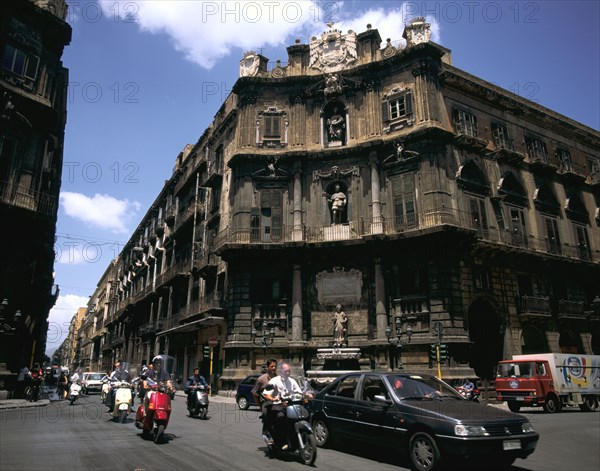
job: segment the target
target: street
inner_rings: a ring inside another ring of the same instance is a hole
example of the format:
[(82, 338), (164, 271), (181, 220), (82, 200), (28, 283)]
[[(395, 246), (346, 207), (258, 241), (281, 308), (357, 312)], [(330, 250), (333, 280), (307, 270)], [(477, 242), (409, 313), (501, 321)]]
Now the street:
[[(183, 396), (178, 396), (173, 403), (173, 412), (166, 434), (166, 443), (159, 445), (141, 438), (141, 432), (134, 426), (132, 414), (123, 425), (111, 421), (111, 417), (97, 395), (80, 397), (80, 402), (71, 407), (67, 401), (51, 403), (44, 407), (4, 410), (0, 412), (0, 470), (185, 470), (198, 469), (237, 470), (260, 469), (275, 465), (280, 470), (305, 469), (296, 454), (285, 455), (281, 458), (271, 459), (265, 454), (265, 447), (260, 437), (260, 423), (257, 410), (240, 411), (232, 399), (217, 397), (212, 399), (208, 420), (188, 418)], [(600, 413), (582, 413), (577, 409), (567, 408), (563, 413), (551, 415), (535, 409), (525, 409), (524, 412), (541, 436), (536, 452), (526, 460), (517, 460), (512, 470), (543, 470), (576, 469), (580, 471), (594, 471), (600, 468)], [(322, 469), (351, 471), (368, 469), (385, 470), (408, 469), (408, 460), (381, 450), (365, 450), (355, 444), (337, 444), (331, 449), (319, 449), (315, 466)]]

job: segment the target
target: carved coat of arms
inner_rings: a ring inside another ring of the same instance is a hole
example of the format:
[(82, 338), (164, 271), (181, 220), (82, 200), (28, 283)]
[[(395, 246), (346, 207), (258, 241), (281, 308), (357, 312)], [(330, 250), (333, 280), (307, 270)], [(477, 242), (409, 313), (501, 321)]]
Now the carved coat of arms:
[(332, 23), (328, 23), (330, 29), (322, 34), (320, 38), (313, 37), (310, 43), (310, 60), (309, 67), (318, 69), (322, 72), (327, 73), (337, 72), (343, 70), (349, 65), (357, 60), (356, 39), (356, 33), (350, 31), (347, 35), (342, 35), (341, 31), (332, 28)]
[(260, 60), (259, 56), (255, 54), (250, 53), (246, 53), (243, 58), (240, 62), (240, 77), (256, 76), (259, 70)]

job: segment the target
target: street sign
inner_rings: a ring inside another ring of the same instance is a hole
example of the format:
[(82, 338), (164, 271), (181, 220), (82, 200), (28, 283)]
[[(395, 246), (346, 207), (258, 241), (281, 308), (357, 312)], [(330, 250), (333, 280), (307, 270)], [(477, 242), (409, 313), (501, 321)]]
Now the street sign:
[(208, 341), (208, 345), (213, 348), (217, 346), (219, 342), (219, 341), (218, 337), (210, 337)]

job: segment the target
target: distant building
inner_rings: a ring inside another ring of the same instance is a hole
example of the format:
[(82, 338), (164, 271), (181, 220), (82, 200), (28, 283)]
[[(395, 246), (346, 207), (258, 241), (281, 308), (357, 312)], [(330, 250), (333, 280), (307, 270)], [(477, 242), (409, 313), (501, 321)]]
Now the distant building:
[[(186, 377), (197, 364), (205, 375), (210, 373), (208, 339), (219, 342), (212, 352), (213, 368), (222, 388), (233, 388), (247, 373), (259, 370), (267, 357), (287, 358), (298, 371), (323, 369), (324, 359), (318, 350), (333, 349), (359, 360), (359, 367), (437, 373), (431, 352), (437, 340), (448, 348), (440, 369), (447, 380), (475, 375), (493, 379), (496, 361), (518, 353), (557, 351), (600, 353), (600, 145), (599, 132), (451, 66), (451, 51), (430, 41), (429, 25), (420, 17), (404, 28), (405, 48), (389, 41), (382, 49), (377, 29), (343, 33), (332, 26), (319, 37), (287, 47), (289, 62), (269, 68), (267, 58), (251, 51), (240, 62), (240, 79), (196, 144), (187, 146), (177, 157), (175, 169), (116, 261), (108, 268), (91, 300), (95, 307), (94, 355), (105, 365), (118, 356), (138, 365), (163, 352), (176, 357), (179, 377)], [(334, 340), (334, 312), (340, 312)]]
[(0, 301), (3, 305), (0, 322), (0, 363), (6, 363), (9, 369), (14, 372), (24, 365), (30, 366), (35, 362), (43, 362), (48, 327), (48, 315), (58, 296), (58, 287), (54, 284), (53, 267), (58, 198), (61, 180), (67, 97), (68, 73), (61, 61), (64, 47), (70, 43), (71, 27), (65, 22), (67, 7), (65, 0), (14, 0), (0, 5), (0, 52), (2, 56), (0, 67), (0, 218), (2, 225), (0, 238)]

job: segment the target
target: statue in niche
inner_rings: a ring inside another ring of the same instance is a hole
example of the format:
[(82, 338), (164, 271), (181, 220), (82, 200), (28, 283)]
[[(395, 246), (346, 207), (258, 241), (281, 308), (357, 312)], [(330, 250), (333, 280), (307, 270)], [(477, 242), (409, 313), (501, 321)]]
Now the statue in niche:
[(343, 117), (339, 112), (337, 107), (334, 107), (332, 116), (327, 120), (328, 130), (329, 142), (336, 141), (343, 141), (345, 124), (345, 121)]
[(347, 201), (346, 195), (344, 193), (341, 189), (339, 184), (336, 184), (334, 193), (330, 196), (331, 205), (333, 216), (333, 224), (341, 224), (343, 221), (343, 214)]
[(334, 326), (334, 334), (333, 347), (340, 347), (347, 346), (348, 342), (347, 334), (348, 336), (347, 324), (348, 320), (346, 314), (342, 310), (341, 304), (336, 304), (336, 311), (333, 316)]

